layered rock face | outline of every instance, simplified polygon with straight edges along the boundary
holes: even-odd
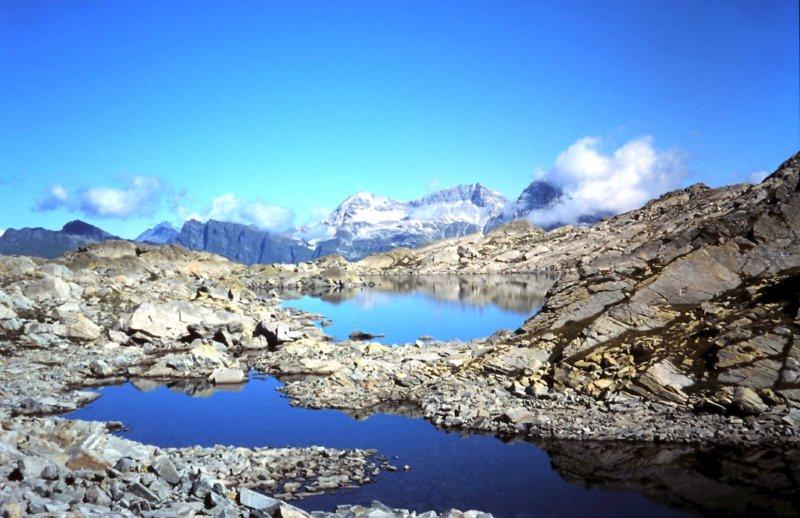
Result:
[[[246,264],[263,263],[293,263],[309,260],[315,256],[314,250],[301,241],[276,234],[261,231],[242,224],[211,220],[205,223],[192,220],[185,223],[175,239],[175,243],[182,245],[189,249],[209,252],[221,255],[234,261]]]
[[[508,343],[543,361],[543,368],[534,377],[552,389],[573,391],[598,400],[621,401],[633,396],[699,409],[750,415],[800,404],[797,361],[800,338],[797,289],[800,278],[800,158],[796,154],[761,184],[710,189],[700,185],[669,193],[639,209],[587,228],[566,227],[549,232],[516,222],[489,233],[436,244],[417,250],[398,250],[365,259],[352,268],[359,272],[405,272],[412,273],[550,271],[560,274],[542,311],[527,322]],[[792,414],[785,422],[796,427],[798,415]]]

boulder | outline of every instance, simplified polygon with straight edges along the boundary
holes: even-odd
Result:
[[[180,481],[180,476],[175,466],[169,458],[165,455],[160,455],[152,463],[151,467],[154,472],[171,485],[177,485]]]
[[[765,359],[737,368],[731,368],[719,374],[718,381],[729,384],[739,385],[755,389],[770,388],[778,381],[782,365],[779,361],[771,359]]]
[[[61,304],[67,301],[71,298],[71,290],[69,284],[57,277],[50,276],[47,276],[34,282],[28,286],[24,293],[29,298],[37,302]]]
[[[362,341],[371,340],[376,338],[385,337],[385,334],[374,334],[357,330],[349,333],[349,339],[356,341]]]
[[[194,347],[188,352],[170,354],[160,360],[144,373],[142,377],[167,379],[172,378],[196,378],[201,377],[208,378],[216,369],[236,369],[239,365],[238,361],[229,357],[228,355],[208,344],[201,344]]]
[[[182,301],[152,304],[145,302],[136,307],[129,317],[123,323],[124,330],[130,334],[140,332],[150,336],[171,339],[178,339],[188,335],[188,325],[203,323],[206,327],[225,323],[236,319],[236,315],[225,313],[217,313],[199,304]]]
[[[3,304],[0,304],[0,320],[16,318],[17,314],[13,309]]]
[[[663,360],[649,367],[637,380],[638,384],[649,392],[649,395],[656,396],[656,398],[680,403],[684,402],[689,398],[682,390],[695,382],[690,378],[683,374],[668,360]]]
[[[80,313],[76,313],[67,317],[63,321],[66,336],[73,339],[90,341],[100,338],[102,329],[96,324]]]
[[[765,411],[768,407],[764,403],[760,396],[752,389],[748,387],[736,387],[733,391],[732,405],[740,412],[747,415],[757,415]]]
[[[270,514],[280,506],[283,503],[279,500],[251,490],[243,487],[239,491],[239,503],[244,506],[257,511],[261,511]]]
[[[208,379],[209,381],[219,385],[220,384],[236,384],[244,382],[246,379],[246,375],[244,371],[240,369],[220,368],[216,368],[211,374]]]
[[[270,346],[274,346],[279,344],[296,340],[302,336],[302,334],[295,331],[291,331],[287,325],[281,322],[263,320],[256,326],[255,335],[258,336],[264,336],[267,340]]]

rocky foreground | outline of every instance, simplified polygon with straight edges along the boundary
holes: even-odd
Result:
[[[283,341],[314,340],[324,346],[321,333],[312,323],[287,314],[274,298],[257,294],[244,285],[253,279],[245,268],[218,257],[171,247],[155,247],[116,241],[103,243],[48,263],[24,257],[0,257],[0,437],[0,508],[5,516],[25,516],[31,514],[95,516],[266,516],[301,517],[309,514],[285,502],[331,490],[367,484],[388,465],[375,451],[341,450],[320,447],[251,449],[231,447],[162,449],[123,439],[111,433],[123,424],[63,420],[52,415],[70,411],[99,397],[90,387],[132,379],[142,387],[157,380],[183,380],[195,393],[217,385],[243,383],[254,358],[271,355]],[[390,509],[376,502],[370,507],[347,506],[317,516],[417,516],[412,512]],[[442,516],[479,516],[483,513],[450,511]]]
[[[109,425],[64,421],[52,416],[88,403],[96,396],[89,387],[127,380],[187,380],[202,386],[245,382],[251,367],[285,378],[285,391],[297,405],[343,409],[358,415],[409,407],[441,427],[543,440],[552,439],[687,443],[787,445],[800,443],[800,159],[794,156],[762,183],[714,189],[698,186],[666,194],[643,208],[585,228],[565,228],[546,232],[521,222],[416,250],[400,249],[352,263],[335,256],[299,265],[242,266],[216,256],[186,250],[113,241],[89,246],[49,262],[23,257],[0,257],[0,488],[5,514],[49,513],[182,515],[186,514],[304,516],[304,512],[284,502],[317,492],[368,483],[384,466],[374,452],[333,450],[324,448],[285,449],[199,448],[161,450],[109,434]],[[368,282],[371,274],[507,273],[540,270],[556,276],[543,310],[514,332],[505,331],[468,343],[420,343],[396,348],[363,341],[329,342],[308,315],[282,309],[273,288],[286,285],[301,291],[339,290]],[[388,516],[409,514],[375,504],[372,509],[342,508],[336,516]],[[564,464],[580,469],[566,454]]]

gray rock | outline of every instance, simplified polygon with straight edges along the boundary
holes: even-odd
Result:
[[[239,503],[244,506],[254,510],[263,511],[270,513],[281,505],[281,501],[251,490],[242,486],[239,491]]]
[[[180,476],[175,466],[169,458],[163,454],[155,458],[151,466],[154,472],[170,484],[175,485],[180,482]]]
[[[27,297],[37,302],[41,303],[60,304],[68,301],[71,297],[71,290],[69,285],[59,277],[45,276],[45,277],[30,284],[24,292]]]
[[[211,374],[208,379],[210,381],[216,384],[236,384],[244,382],[246,379],[246,375],[244,371],[240,369],[220,368],[216,368]]]

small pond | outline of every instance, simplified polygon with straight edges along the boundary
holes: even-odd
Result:
[[[309,295],[291,291],[280,292],[284,307],[297,308],[310,313],[326,316],[323,322],[325,333],[337,340],[344,340],[355,330],[383,336],[373,340],[386,344],[412,343],[423,336],[438,340],[469,340],[486,337],[500,329],[515,329],[539,311],[544,302],[547,289],[552,285],[553,279],[545,276],[515,274],[517,275],[482,275],[460,276],[452,275],[376,276],[368,278],[370,286],[329,291]]]
[[[293,502],[306,510],[333,510],[337,504],[381,501],[391,506],[418,510],[481,509],[502,517],[557,516],[671,516],[697,512],[712,515],[759,513],[798,514],[798,469],[800,458],[796,452],[707,448],[679,445],[555,442],[538,445],[525,442],[506,443],[492,436],[464,436],[439,430],[423,419],[406,415],[376,414],[359,420],[341,411],[294,408],[278,390],[282,383],[273,378],[253,374],[249,383],[223,390],[196,383],[157,384],[149,381],[100,388],[101,398],[65,417],[92,420],[122,420],[129,428],[120,434],[128,438],[164,447],[223,444],[250,447],[320,445],[339,448],[375,448],[398,466],[409,464],[410,471],[382,472],[372,484]]]

